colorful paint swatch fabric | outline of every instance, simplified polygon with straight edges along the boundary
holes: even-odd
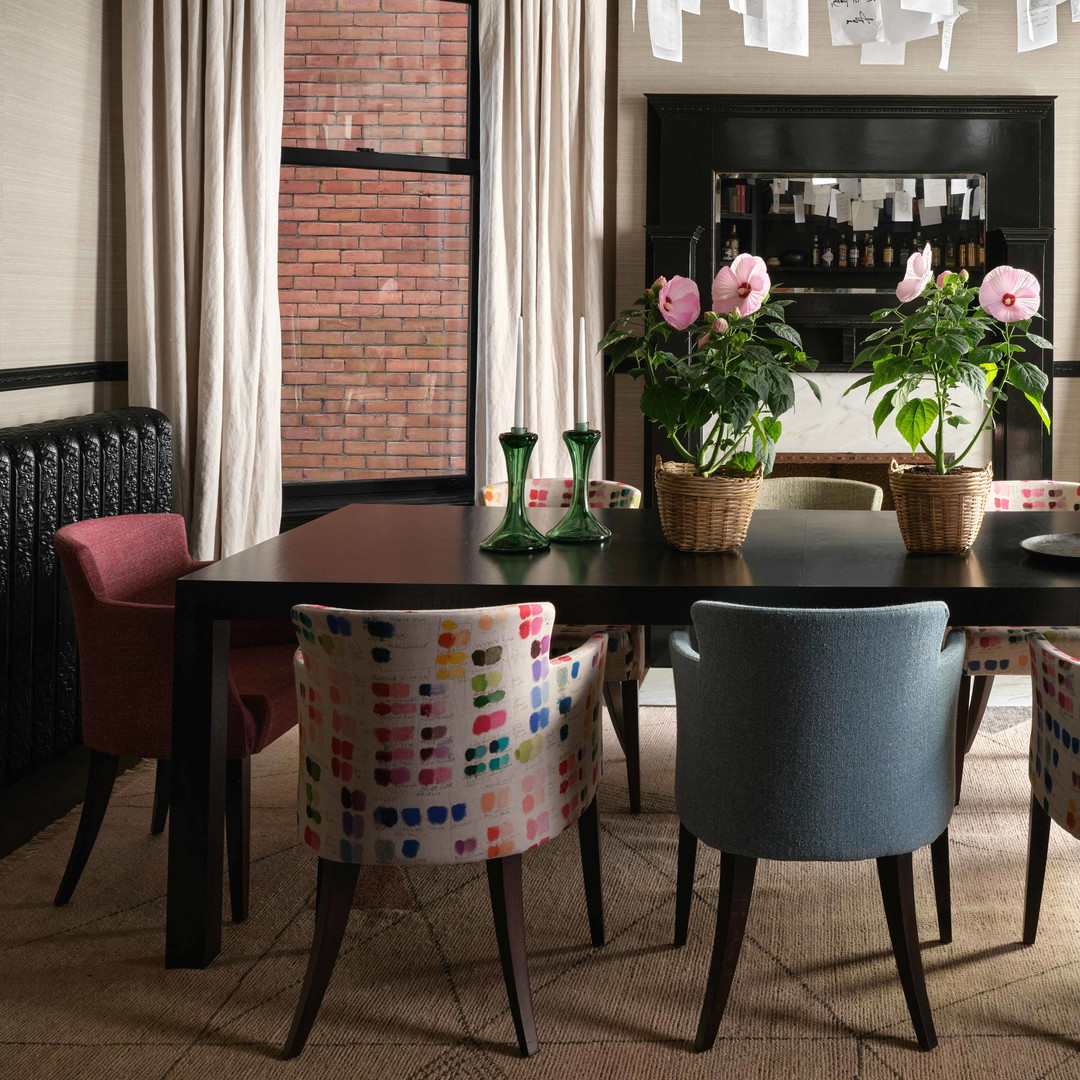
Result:
[[[601,768],[601,699],[607,635],[598,633],[568,655],[549,657],[554,610],[548,603],[446,611],[363,611],[307,606],[292,609],[299,644],[295,667],[301,733],[299,799],[301,836],[321,857],[342,862],[456,863],[498,858],[536,846],[574,824],[593,799]]]
[[[607,480],[590,480],[588,484],[588,504],[593,509],[639,508],[641,503],[641,491],[631,486]],[[526,481],[525,500],[528,507],[550,507],[566,508],[570,505],[573,483],[571,478],[533,478]],[[486,506],[504,505],[507,497],[507,484],[502,482],[486,486],[482,489],[480,503]]]
[[[1038,637],[1030,639],[1030,661],[1032,670],[1034,699],[1029,761],[1029,773],[1033,794],[1051,818],[1075,837],[1080,838],[1080,701],[1077,697],[1079,662],[1070,652],[1080,652],[1080,633],[1074,632],[1069,638],[1061,640],[1056,645]]]

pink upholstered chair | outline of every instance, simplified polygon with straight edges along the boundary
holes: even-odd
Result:
[[[306,606],[292,609],[297,634],[296,675],[301,741],[298,801],[301,838],[318,856],[316,925],[307,972],[283,1056],[301,1053],[325,992],[344,935],[358,875],[365,864],[485,864],[503,974],[521,1054],[529,1057],[537,1048],[525,948],[521,853],[556,838],[577,823],[592,944],[604,945],[596,792],[601,766],[600,700],[606,636],[596,635],[571,654],[549,658],[554,610],[548,603],[444,611],[362,611]],[[563,909],[547,917],[566,918]]]
[[[958,769],[957,798],[962,774],[963,756],[970,748],[982,722],[995,676],[1001,674],[1029,674],[1029,637],[1037,632],[1052,642],[1069,627],[965,626],[966,642],[964,673],[960,686],[958,736],[964,743],[958,747]],[[1080,511],[1080,485],[1075,481],[1036,480],[1032,481],[993,481],[987,503],[987,512],[1004,512],[1058,510]]]
[[[83,742],[92,751],[86,796],[74,845],[54,902],[59,906],[70,900],[96,839],[110,798],[121,755],[158,759],[151,832],[163,831],[168,809],[171,738],[173,625],[175,581],[201,566],[189,557],[183,517],[170,514],[139,514],[87,520],[58,529],[54,542],[72,597],[79,651]],[[259,643],[230,652],[226,816],[231,905],[234,922],[247,915],[250,782],[250,758],[298,722],[292,672],[293,634],[284,619],[276,632],[272,624],[253,624],[247,636]],[[245,635],[244,624],[236,624],[233,645]],[[261,643],[276,636],[278,644]]]
[[[552,644],[554,652],[565,652],[579,646],[597,632],[608,636],[607,658],[604,679],[604,696],[616,735],[626,758],[630,810],[634,814],[640,812],[640,760],[638,726],[638,689],[648,670],[646,655],[646,627],[641,625],[601,624],[558,624],[553,631]],[[588,491],[589,506],[593,509],[640,508],[641,492],[632,486],[608,480],[590,480]],[[566,508],[570,503],[573,481],[567,478],[533,478],[526,481],[526,506]],[[502,482],[483,487],[478,502],[484,506],[499,506],[505,503],[508,484]]]

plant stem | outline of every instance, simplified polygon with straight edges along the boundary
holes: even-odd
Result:
[[[953,465],[957,466],[973,448],[982,432],[987,429],[987,422],[992,420],[997,403],[1004,391],[1012,361],[1012,353],[1007,351],[1005,367],[1001,375],[999,384],[993,393],[985,415],[971,440],[961,453],[954,458]],[[1002,330],[1006,345],[1011,343],[1011,329],[1007,323]]]

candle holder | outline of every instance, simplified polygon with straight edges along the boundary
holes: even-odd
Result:
[[[495,530],[480,543],[480,549],[485,551],[515,553],[523,553],[545,550],[550,547],[549,540],[530,523],[525,510],[524,499],[525,480],[528,464],[538,435],[523,428],[515,428],[498,436],[505,456],[508,479],[507,503],[503,519]]]
[[[579,423],[562,434],[571,457],[573,482],[570,504],[563,518],[547,535],[550,540],[561,543],[584,543],[601,542],[611,537],[611,530],[598,521],[592,512],[588,498],[588,474],[592,455],[601,434],[599,430],[590,429],[586,423]]]

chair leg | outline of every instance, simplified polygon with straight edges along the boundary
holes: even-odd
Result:
[[[638,684],[636,680],[626,680],[617,684],[604,682],[605,699],[618,740],[626,756],[627,778],[631,813],[639,813],[641,805],[640,792],[640,768]],[[620,693],[615,692],[616,685],[620,688]]]
[[[1036,939],[1045,875],[1051,819],[1033,793],[1031,801],[1029,825],[1028,859],[1026,879],[1023,936],[1024,945],[1033,945]]]
[[[680,821],[679,832],[676,895],[674,947],[680,947],[686,944],[692,904],[692,899],[698,840]]]
[[[952,943],[951,885],[950,876],[950,860],[948,827],[931,845],[931,859],[939,935],[939,939],[942,944]]]
[[[876,860],[881,892],[893,950],[904,994],[920,1048],[929,1051],[936,1046],[937,1040],[926,990],[919,944],[914,896],[911,852],[900,855],[880,857]]]
[[[233,923],[245,922],[249,909],[251,757],[240,758],[226,761],[226,794],[225,798],[226,834],[230,900]]]
[[[119,756],[106,754],[98,751],[91,751],[85,798],[76,835],[64,874],[54,900],[55,906],[62,906],[69,901],[77,885],[95,842],[110,799],[119,764]]]
[[[320,857],[318,861],[318,877],[316,918],[314,934],[304,981],[291,1028],[283,1050],[283,1059],[293,1058],[301,1053],[319,1010],[338,955],[350,913],[360,868],[360,864],[340,863]]]
[[[986,710],[995,676],[991,675],[977,675],[971,677],[972,683],[970,702],[967,715],[967,726],[965,748],[965,752],[970,751],[976,736],[979,730]]]
[[[521,854],[487,860],[487,874],[499,954],[511,1012],[520,1051],[523,1057],[531,1057],[538,1049],[530,988],[525,939],[521,868]]]
[[[166,824],[171,794],[171,766],[168,760],[157,760],[151,827],[151,835],[160,835],[164,830]]]
[[[731,988],[741,949],[750,903],[757,860],[751,857],[722,853],[716,931],[705,997],[694,1046],[696,1051],[705,1051],[713,1046]]]
[[[595,795],[588,808],[580,815],[577,825],[591,941],[593,947],[602,947],[605,943],[604,913],[602,889],[600,837],[597,803]]]

